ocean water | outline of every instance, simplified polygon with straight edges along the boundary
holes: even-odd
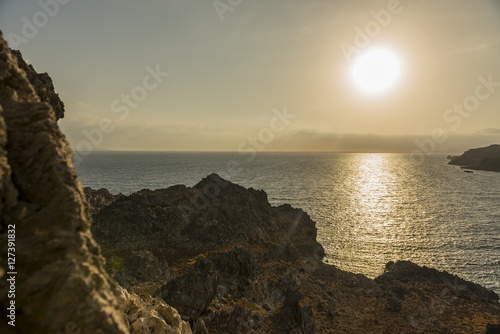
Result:
[[[433,155],[420,164],[413,163],[406,154],[274,153],[259,153],[254,157],[237,153],[95,152],[85,157],[77,169],[82,185],[94,188],[107,188],[110,192],[128,194],[144,188],[157,189],[177,184],[194,185],[207,175],[214,172],[242,186],[265,190],[273,206],[287,203],[305,210],[318,225],[318,240],[325,249],[327,262],[343,269],[373,278],[383,273],[387,261],[406,260],[456,274],[500,293],[500,173],[476,171],[472,174],[464,173],[460,168],[448,165],[445,155]]]

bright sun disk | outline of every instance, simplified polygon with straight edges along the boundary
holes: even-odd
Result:
[[[352,78],[357,87],[366,92],[371,93],[380,93],[389,89],[395,85],[401,76],[402,72],[402,67],[399,59],[396,54],[388,50],[382,49],[375,49],[366,52],[359,56],[355,61],[351,69]]]

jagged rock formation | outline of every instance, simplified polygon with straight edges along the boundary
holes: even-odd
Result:
[[[82,333],[124,333],[128,331],[107,277],[103,269],[103,261],[98,248],[90,233],[90,218],[85,208],[85,200],[82,188],[72,165],[72,153],[68,142],[57,126],[55,114],[51,106],[43,102],[28,81],[25,73],[18,67],[18,62],[0,35],[0,104],[2,108],[0,126],[1,150],[2,156],[1,161],[1,234],[0,250],[3,260],[7,255],[6,235],[10,225],[15,225],[16,270],[20,273],[16,277],[16,304],[17,310],[16,327],[9,327],[2,320],[2,333],[35,333],[62,332],[67,328],[80,329]],[[8,286],[4,278],[0,282],[0,305],[4,311],[10,302],[7,298]],[[91,314],[93,321],[88,321]]]
[[[161,261],[157,258],[148,250],[140,250],[138,251],[134,251],[128,254],[119,266],[118,270],[114,276],[121,286],[128,287],[132,284],[137,284],[137,282],[161,282],[165,283],[174,278],[174,272],[165,261]]]
[[[446,272],[442,272],[426,267],[421,267],[413,263],[406,261],[401,261],[394,263],[388,263],[384,274],[375,279],[376,282],[384,285],[389,285],[395,281],[400,281],[404,280],[418,282],[444,283],[448,285],[456,296],[460,296],[464,298],[480,300],[488,302],[494,302],[498,301],[498,295],[494,292],[478,285],[464,280],[455,275],[452,275]]]
[[[60,100],[59,96],[55,91],[53,83],[51,77],[46,73],[37,73],[32,65],[26,63],[22,56],[21,52],[16,50],[11,50],[12,55],[16,57],[18,63],[18,67],[25,73],[30,83],[34,89],[36,93],[42,102],[48,103],[52,108],[55,113],[57,120],[63,118],[65,109],[64,103]]]
[[[449,164],[454,165],[463,166],[470,169],[490,171],[500,172],[500,145],[492,145],[487,147],[468,150],[462,155],[458,157],[453,157],[449,163]]]
[[[317,242],[315,224],[306,213],[289,205],[274,207],[270,205],[264,192],[240,187],[212,174],[193,187],[177,186],[159,190],[143,190],[128,196],[121,196],[95,214],[92,229],[96,238],[106,250],[105,255],[109,258],[124,257],[132,251],[150,251],[156,258],[167,261],[169,266],[175,270],[175,277],[161,283],[144,281],[128,288],[142,296],[152,295],[177,309],[182,319],[190,323],[193,333],[329,333],[333,332],[354,333],[485,333],[487,324],[500,323],[500,308],[497,295],[491,291],[450,274],[404,262],[388,263],[385,274],[374,280],[342,271],[333,266],[322,263],[323,249]]]
[[[84,193],[72,163],[72,153],[69,144],[56,123],[56,119],[63,116],[63,105],[54,91],[52,82],[46,74],[39,75],[21,59],[20,53],[13,54],[3,39],[0,31],[0,260],[0,306],[2,310],[1,333],[10,334],[37,333],[84,333],[88,334],[105,333],[191,333],[188,325],[181,320],[177,312],[162,301],[152,300],[148,303],[124,292],[109,278],[104,269],[104,259],[90,232],[91,221]],[[15,304],[15,318],[7,318],[6,311],[14,300]],[[12,235],[15,230],[15,241],[6,237]],[[5,277],[15,278],[15,285]],[[15,297],[7,295],[15,289]],[[15,319],[14,326],[6,323]],[[14,258],[15,254],[15,263],[5,260]],[[100,201],[93,201],[97,207]],[[145,266],[140,260],[138,265]]]
[[[159,190],[142,190],[129,196],[120,197],[94,215],[93,233],[102,245],[110,245],[117,251],[148,248],[159,258],[176,261],[191,255],[200,253],[195,249],[216,249],[237,243],[250,243],[254,246],[261,246],[271,258],[278,254],[290,259],[300,257],[310,257],[320,260],[324,257],[323,247],[316,241],[316,229],[315,224],[304,211],[285,206],[275,209],[267,202],[267,194],[263,191],[244,188],[221,179],[218,175],[212,174],[192,188],[177,186]]]
[[[92,215],[96,214],[103,208],[109,205],[117,199],[123,197],[123,194],[113,195],[106,189],[94,190],[88,187],[85,187],[84,190],[85,195],[89,204],[89,210]]]
[[[119,288],[119,292],[118,299],[125,313],[126,320],[130,327],[132,334],[190,334],[192,333],[188,323],[182,320],[177,310],[166,304],[163,300],[149,297],[146,301],[135,294],[130,294],[127,290]]]

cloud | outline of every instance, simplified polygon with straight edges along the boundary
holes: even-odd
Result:
[[[442,143],[435,143],[429,135],[394,134],[386,135],[374,133],[345,133],[335,129],[320,128],[316,126],[296,127],[292,125],[281,133],[276,133],[272,141],[265,145],[265,151],[310,151],[376,153],[407,153],[421,150],[421,147],[432,147],[433,152],[450,154],[459,153],[474,147],[487,146],[497,142],[500,134],[500,129],[493,128],[485,129],[479,132],[466,134],[454,133],[448,133],[448,138]],[[255,128],[254,126],[243,127],[237,122],[216,122],[212,123],[179,121],[134,120],[112,123],[117,127],[110,133],[104,135],[102,143],[95,149],[120,150],[144,150],[175,151],[179,150],[192,151],[237,151],[241,144],[247,142],[250,137],[257,138],[262,127]],[[99,127],[100,117],[88,115],[84,117],[70,117],[60,123],[63,129],[70,133],[69,139],[73,147],[86,138],[84,132],[91,132]],[[249,143],[245,147],[250,148]]]
[[[480,133],[485,134],[496,134],[500,135],[500,129],[492,128],[487,128],[489,129],[485,129],[480,132]]]
[[[91,108],[91,105],[87,104],[83,102],[77,102],[77,106],[83,109],[87,109]]]
[[[500,47],[500,43],[496,42],[490,42],[492,43],[490,43],[486,42],[472,45],[459,49],[450,52],[450,55],[455,55],[467,53],[471,53],[484,52],[486,51],[495,49]]]

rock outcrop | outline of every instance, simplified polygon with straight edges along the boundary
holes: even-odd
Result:
[[[131,334],[191,334],[192,332],[188,323],[182,320],[176,309],[166,304],[163,300],[149,297],[145,300],[135,294],[131,294],[125,289],[119,288],[118,300],[125,314],[125,318],[129,325]]]
[[[131,252],[149,252],[175,270],[175,276],[163,282],[143,280],[135,286],[129,286],[129,290],[143,297],[153,296],[176,308],[183,320],[189,322],[193,333],[329,333],[333,332],[356,333],[485,333],[487,324],[500,323],[500,307],[496,293],[447,273],[405,262],[388,263],[385,274],[374,280],[343,271],[322,262],[323,248],[316,242],[316,225],[305,212],[287,205],[274,207],[269,204],[265,192],[241,187],[212,174],[193,187],[177,186],[159,190],[142,190],[128,196],[121,196],[94,214],[93,232],[109,259],[123,257]],[[139,264],[135,270],[142,270]]]
[[[121,286],[128,287],[133,284],[137,284],[139,282],[155,282],[166,283],[174,278],[174,272],[165,261],[161,261],[157,258],[148,250],[131,251],[118,265],[119,267],[116,268],[117,263],[113,262],[115,269],[119,269],[114,276]]]
[[[103,268],[103,259],[99,252],[99,248],[90,233],[90,221],[82,188],[72,164],[72,152],[68,142],[56,124],[56,115],[50,104],[41,101],[39,96],[28,80],[25,72],[19,68],[18,61],[0,35],[0,104],[2,111],[0,115],[1,171],[1,233],[0,250],[4,268],[8,250],[7,237],[9,230],[15,230],[15,267],[9,267],[9,272],[16,271],[15,282],[16,327],[6,326],[5,315],[0,323],[2,333],[36,333],[63,332],[69,328],[73,331],[79,330],[83,333],[124,333],[128,331],[110,282]],[[0,282],[0,304],[4,311],[11,303],[7,292],[11,287],[4,278]]]
[[[285,206],[275,209],[268,203],[266,192],[242,187],[221,179],[218,175],[212,174],[193,187],[177,186],[159,190],[143,190],[128,196],[120,197],[94,215],[92,230],[95,236],[101,244],[112,247],[119,253],[124,250],[138,250],[146,248],[159,258],[164,258],[170,262],[184,259],[208,250],[215,250],[239,243],[250,243],[255,247],[261,247],[268,257],[281,256],[288,259],[294,259],[300,256],[321,260],[324,255],[323,247],[315,240],[317,231],[314,222],[301,210]],[[95,200],[89,197],[90,202]]]
[[[72,164],[72,153],[69,144],[56,123],[57,119],[63,116],[64,106],[53,89],[52,80],[45,74],[38,74],[24,62],[19,52],[14,52],[9,49],[0,32],[0,276],[0,306],[3,311],[0,332],[5,334],[72,333],[98,334],[191,333],[189,325],[182,321],[176,310],[161,300],[150,299],[145,301],[137,296],[123,291],[105,272],[104,259],[90,232],[91,219],[88,209],[98,212],[98,208],[112,203],[112,196],[105,192],[97,192],[90,207]],[[131,267],[126,269],[136,272],[133,266],[150,267],[150,272],[144,270],[142,279],[164,279],[172,276],[172,270],[159,271],[153,257],[145,252],[129,256]]]
[[[95,190],[85,186],[84,191],[85,195],[89,204],[89,210],[92,215],[96,214],[103,208],[109,205],[113,202],[119,198],[123,197],[123,194],[113,195],[106,189]]]
[[[22,55],[20,51],[15,50],[11,50],[12,55],[16,57],[18,63],[18,67],[26,74],[28,80],[34,89],[41,101],[47,103],[51,106],[55,113],[56,119],[58,120],[64,117],[65,107],[59,96],[55,91],[52,79],[50,77],[47,73],[37,73],[31,64],[27,64]]]
[[[458,157],[453,157],[448,164],[462,166],[470,169],[500,172],[500,145],[492,145],[490,146],[481,148],[473,149],[467,151],[462,155]]]

